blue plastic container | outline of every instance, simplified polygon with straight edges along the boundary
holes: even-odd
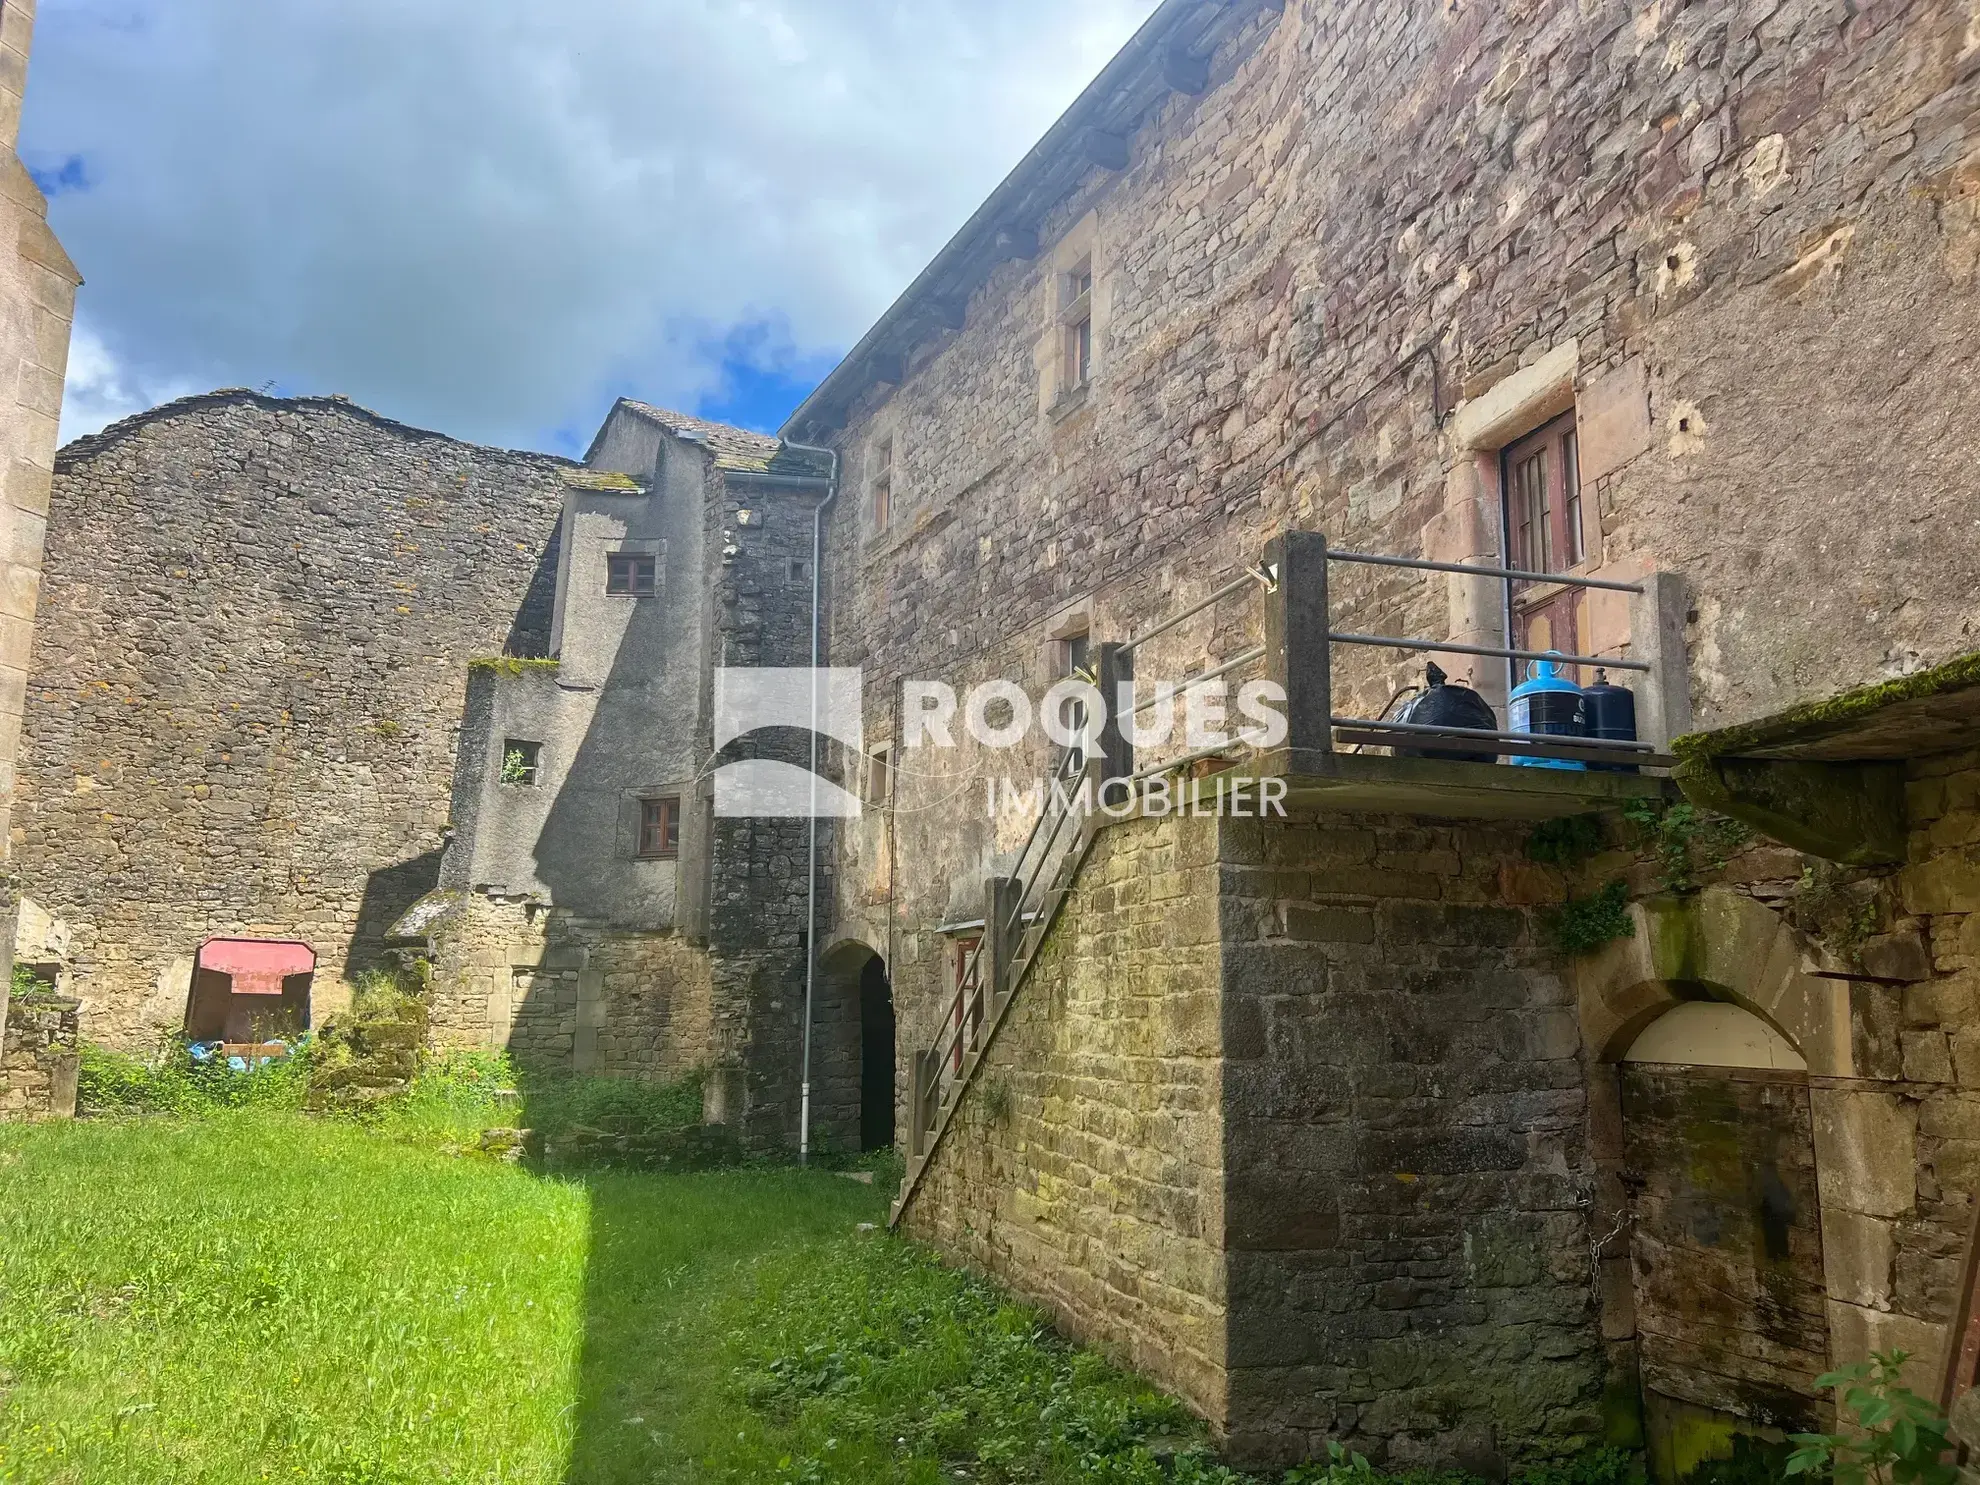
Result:
[[[1539,735],[1586,736],[1582,688],[1558,673],[1552,660],[1533,661],[1533,674],[1512,691],[1508,706],[1508,731]],[[1581,761],[1512,755],[1508,761],[1519,766],[1582,770],[1587,766]]]

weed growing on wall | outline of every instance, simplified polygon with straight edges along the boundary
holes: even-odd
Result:
[[[1679,894],[1698,890],[1700,874],[1724,869],[1733,853],[1753,839],[1753,832],[1740,821],[1699,809],[1687,803],[1672,804],[1659,800],[1637,799],[1624,804],[1624,819],[1635,829],[1637,846],[1648,851],[1657,864],[1660,882],[1666,891]]]
[[[1589,814],[1545,821],[1535,826],[1525,843],[1525,854],[1533,861],[1566,869],[1574,866],[1598,853],[1607,842],[1607,829],[1600,815]]]
[[[1613,940],[1634,936],[1635,926],[1628,910],[1628,884],[1619,877],[1588,898],[1570,898],[1560,907],[1542,915],[1541,926],[1549,941],[1564,952],[1578,956],[1592,953]]]

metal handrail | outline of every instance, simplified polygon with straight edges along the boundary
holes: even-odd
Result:
[[[1331,716],[1330,726],[1368,731],[1394,732],[1431,737],[1464,740],[1519,742],[1541,744],[1556,743],[1587,749],[1649,754],[1657,751],[1652,743],[1635,740],[1597,738],[1586,735],[1503,731],[1455,726],[1420,724],[1338,716]]]
[[[1477,564],[1466,564],[1343,551],[1328,549],[1326,556],[1331,561],[1478,575],[1537,582],[1550,582],[1587,588],[1596,588],[1641,595],[1643,585],[1567,574],[1536,572]]]
[[[1653,666],[1644,662],[1549,651],[1545,652],[1463,644],[1449,641],[1381,636],[1348,632],[1330,632],[1327,639],[1334,643],[1392,648],[1406,650],[1425,650],[1481,656],[1528,660],[1547,660],[1562,664],[1586,665],[1601,668],[1649,672]]]
[[[1276,582],[1276,575],[1268,568],[1261,567],[1257,569],[1246,569],[1242,577],[1217,590],[1198,603],[1173,615],[1133,638],[1120,647],[1121,654],[1130,653],[1148,641],[1229,597],[1245,590],[1247,584],[1256,583],[1267,587]]]
[[[1264,656],[1267,648],[1262,644],[1243,651],[1219,666],[1188,678],[1170,687],[1158,689],[1149,699],[1134,706],[1129,714],[1135,715],[1166,700],[1172,701],[1190,686],[1221,677]]]

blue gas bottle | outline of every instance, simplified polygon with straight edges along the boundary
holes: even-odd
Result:
[[[1567,736],[1586,736],[1582,688],[1558,673],[1553,660],[1533,661],[1532,675],[1512,691],[1508,707],[1509,731],[1522,733]],[[1579,761],[1514,755],[1508,761],[1519,766],[1582,770],[1587,766]]]

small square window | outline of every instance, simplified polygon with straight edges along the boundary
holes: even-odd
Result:
[[[653,554],[618,552],[607,555],[607,590],[608,595],[651,596],[655,591],[657,562]]]
[[[794,585],[810,584],[812,576],[812,563],[807,559],[792,558],[788,560],[787,576],[790,583]]]
[[[502,783],[533,787],[540,783],[540,758],[542,745],[538,742],[513,739],[504,739],[500,778]]]
[[[667,859],[679,857],[680,801],[676,796],[640,800],[639,857],[651,859]]]

